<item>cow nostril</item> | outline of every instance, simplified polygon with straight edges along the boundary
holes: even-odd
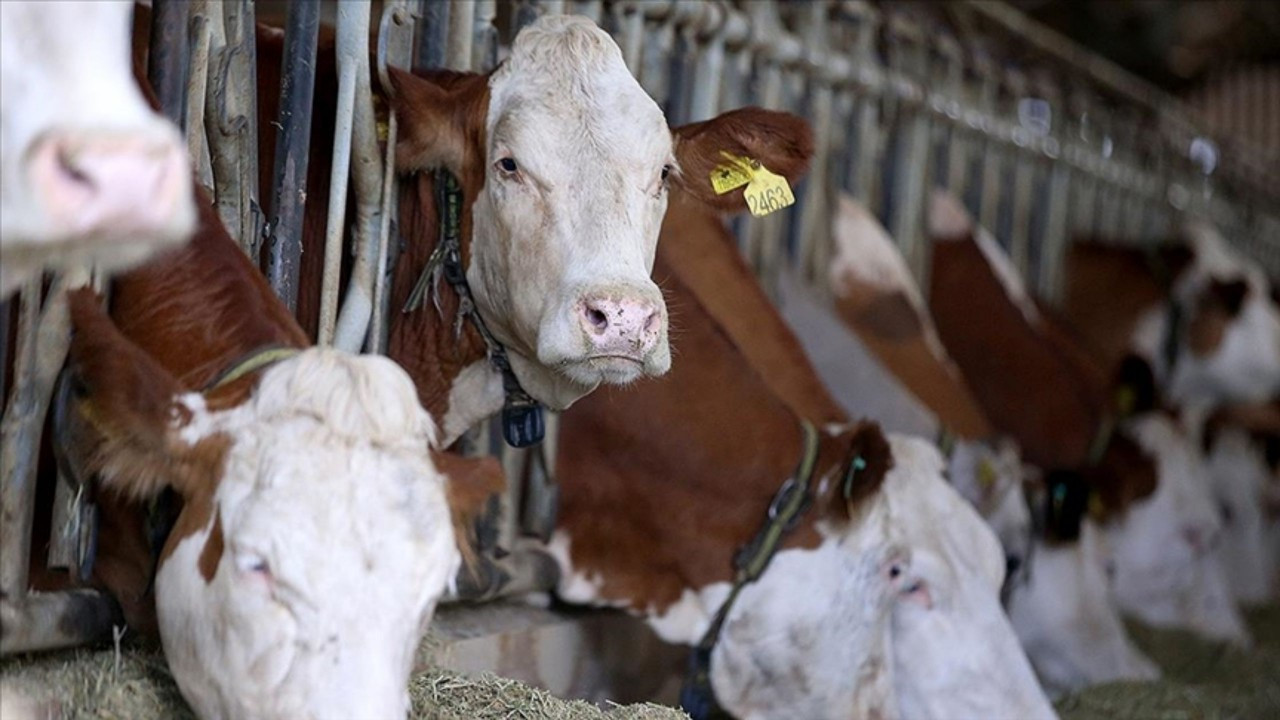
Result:
[[[60,148],[56,154],[56,167],[64,177],[73,183],[93,187],[94,183],[91,177],[78,167],[71,151],[65,148]]]
[[[661,323],[660,314],[656,311],[650,313],[644,325],[644,332],[649,333],[654,333],[659,330]]]
[[[1022,560],[1019,556],[1013,555],[1006,555],[1006,569],[1007,575],[1013,575],[1021,568]]]
[[[604,332],[608,327],[608,319],[606,313],[595,308],[588,306],[584,308],[584,313],[592,328],[598,333]]]

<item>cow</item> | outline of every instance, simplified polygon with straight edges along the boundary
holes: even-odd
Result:
[[[963,496],[976,506],[995,531],[1006,551],[1010,582],[1018,582],[1031,538],[1031,518],[1022,493],[1023,468],[1016,444],[996,434],[940,340],[917,285],[890,236],[869,211],[849,195],[840,194],[832,218],[833,259],[826,280],[831,290],[834,314],[789,278],[780,285],[780,307],[834,394],[844,400],[844,409],[878,420],[889,429],[941,440],[948,449],[948,476]],[[896,426],[895,417],[923,417],[925,421]]]
[[[1188,221],[1177,239],[1145,249],[1097,240],[1076,241],[1070,248],[1065,263],[1062,313],[1106,366],[1113,367],[1126,353],[1137,352],[1150,363],[1166,396],[1175,403],[1207,405],[1266,401],[1280,388],[1280,311],[1270,296],[1270,284],[1259,266],[1231,249],[1219,232],[1202,221]]]
[[[501,478],[496,462],[463,460],[439,454],[438,428],[416,399],[408,374],[388,359],[309,347],[304,333],[222,226],[207,197],[199,196],[200,228],[192,242],[116,278],[108,316],[95,295],[84,289],[70,297],[74,335],[59,418],[59,443],[71,478],[101,478],[97,493],[102,521],[93,581],[121,601],[130,628],[158,628],[167,661],[183,695],[201,718],[404,717],[408,708],[407,682],[417,644],[439,599],[461,567],[456,527],[464,524],[446,502],[469,483]],[[167,490],[175,492],[181,507],[162,545],[153,545],[148,529],[161,514],[145,509]]]
[[[1101,557],[1097,557],[1099,531],[1092,527],[1076,540],[1055,539],[1033,534],[1032,518],[1022,488],[1043,486],[1038,469],[1022,466],[1016,445],[1004,438],[985,440],[995,434],[939,337],[919,291],[892,239],[874,217],[851,197],[840,196],[833,220],[834,259],[829,276],[838,316],[791,281],[781,284],[782,309],[837,395],[849,398],[849,407],[875,408],[873,419],[907,417],[914,423],[898,429],[932,438],[944,428],[964,428],[970,437],[956,431],[947,472],[952,485],[981,513],[1005,547],[1008,569],[1003,595],[1016,632],[1047,690],[1054,695],[1089,684],[1126,679],[1148,679],[1159,675],[1155,665],[1131,644],[1109,592]],[[917,399],[904,385],[912,378],[923,398]]]
[[[1247,633],[1236,607],[1228,601],[1224,578],[1209,552],[1220,527],[1205,488],[1202,464],[1175,420],[1159,410],[1150,365],[1135,356],[1122,363],[1113,388],[1100,364],[1074,339],[1068,326],[1029,295],[1010,259],[986,231],[976,226],[957,200],[939,191],[932,199],[929,224],[934,243],[930,305],[944,341],[994,423],[1017,439],[1030,460],[1061,480],[1063,489],[1081,479],[1095,496],[1093,519],[1104,524],[1117,570],[1113,594],[1122,609],[1152,622],[1189,627],[1212,637],[1247,643]]]
[[[115,0],[100,2],[0,2],[0,300],[44,270],[93,265],[110,272],[135,266],[156,251],[187,240],[196,217],[191,198],[191,178],[185,147],[175,127],[153,111],[132,78],[129,51],[131,1]]]
[[[629,73],[614,39],[585,17],[547,15],[519,31],[504,62],[489,73],[390,70],[393,92],[386,98],[398,123],[396,166],[403,179],[399,215],[401,251],[392,276],[388,355],[408,370],[427,409],[440,420],[443,442],[450,443],[472,425],[504,408],[513,379],[533,401],[561,410],[602,383],[624,383],[665,372],[671,366],[665,305],[650,273],[669,188],[686,188],[717,208],[742,204],[742,189],[718,196],[705,181],[727,153],[757,160],[784,177],[801,170],[812,147],[811,134],[797,117],[753,108],[736,110],[707,121],[670,129],[659,107]],[[471,298],[461,303],[457,288],[434,274],[443,214],[438,211],[443,169],[460,185],[459,269]],[[265,154],[275,146],[273,78],[278,74],[280,38],[260,32],[260,130]],[[332,133],[323,103],[334,85],[331,54],[321,53],[312,139],[320,147]],[[313,275],[323,228],[323,210],[308,208],[302,275]],[[297,305],[305,329],[314,327],[315,283],[306,283]],[[325,192],[324,163],[313,154],[308,193]],[[492,338],[490,344],[472,322],[459,322],[460,309],[472,303]],[[489,362],[491,345],[504,349],[514,375],[506,377]]]
[[[806,453],[802,421],[827,427],[815,435],[810,503],[758,581],[744,586],[724,618],[723,629],[709,654],[711,687],[722,706],[738,717],[1053,716],[998,602],[1005,567],[997,539],[942,478],[943,457],[925,440],[884,434],[872,423],[852,423],[822,387],[793,336],[736,257],[719,220],[688,198],[675,196],[665,221],[654,271],[671,305],[678,361],[666,377],[598,390],[562,416],[555,472],[563,490],[558,525],[548,548],[563,570],[558,593],[569,602],[619,606],[644,617],[661,638],[697,645],[731,590],[735,553],[764,522],[772,499]],[[722,303],[732,307],[734,319],[717,312]]]

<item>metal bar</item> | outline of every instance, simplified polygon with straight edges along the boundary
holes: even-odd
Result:
[[[45,417],[56,377],[64,362],[70,343],[70,322],[66,299],[67,290],[85,285],[89,279],[88,270],[76,269],[55,277],[43,306],[40,302],[42,278],[38,276],[25,285],[22,293],[15,367],[15,389],[0,424],[0,514],[3,523],[0,527],[0,595],[19,604],[26,594],[39,453]]]
[[[273,177],[272,216],[267,244],[267,275],[274,291],[292,313],[296,310],[302,246],[301,239],[306,198],[306,189],[319,22],[319,3],[315,0],[299,0],[289,6],[284,46],[284,61],[281,76],[281,96]]]
[[[476,0],[455,0],[451,5],[447,49],[447,67],[456,70],[472,70],[474,23],[476,8]]]
[[[208,10],[209,0],[193,0],[190,10],[190,33],[191,55],[187,80],[185,116],[188,120],[185,130],[189,156],[192,160],[197,181],[211,196],[214,191],[214,182],[204,116],[212,34]]]
[[[474,38],[472,48],[471,68],[480,71],[486,71],[497,65],[498,33],[495,22],[496,18],[496,0],[476,0],[474,15]]]
[[[339,82],[335,118],[335,129],[323,264],[323,278],[317,344],[332,345],[335,339],[348,188],[352,167],[356,106],[361,84],[368,90],[367,64],[369,15],[370,6],[365,3],[343,3],[338,6],[337,65]]]
[[[149,82],[159,101],[162,113],[180,127],[184,127],[185,87],[187,51],[187,22],[189,6],[185,0],[153,0],[147,73]]]
[[[415,63],[415,69],[428,69],[445,67],[447,59],[451,3],[446,0],[421,0],[420,18],[417,24],[419,33]]]
[[[29,592],[21,601],[11,598],[0,599],[0,657],[22,652],[57,649],[99,642],[111,637],[112,628],[124,623],[118,604],[112,598],[96,590],[79,589],[54,593]]]

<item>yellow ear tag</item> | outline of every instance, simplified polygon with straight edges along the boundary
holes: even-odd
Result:
[[[717,194],[724,194],[749,183],[754,177],[758,164],[745,158],[738,157],[722,151],[721,155],[728,161],[715,167],[710,176],[711,185]]]
[[[714,190],[720,195],[747,184],[744,195],[749,210],[753,216],[761,217],[794,204],[795,198],[786,179],[770,171],[757,161],[732,155],[726,152],[720,153],[728,162],[717,166],[711,173],[711,182]]]
[[[991,462],[985,458],[979,461],[977,472],[977,478],[983,491],[989,493],[995,485],[997,480],[997,474],[995,469]]]
[[[1101,522],[1106,514],[1106,509],[1099,494],[1095,491],[1090,491],[1088,496],[1087,511],[1089,517],[1096,521]]]
[[[1127,417],[1133,414],[1136,403],[1136,391],[1130,386],[1124,385],[1119,387],[1116,393],[1116,398],[1117,412],[1122,418]]]

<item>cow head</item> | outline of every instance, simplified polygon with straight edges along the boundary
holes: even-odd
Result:
[[[1248,634],[1213,551],[1222,530],[1216,504],[1210,494],[1206,469],[1193,444],[1171,419],[1163,414],[1149,413],[1127,420],[1123,428],[1155,463],[1158,479],[1154,494],[1132,503],[1125,512],[1105,524],[1110,552],[1115,571],[1115,597],[1122,610],[1133,614],[1149,624],[1184,627],[1214,638],[1247,644]]]
[[[150,109],[132,76],[130,63],[131,1],[86,2],[0,2],[0,257],[0,297],[10,294],[24,278],[47,267],[64,267],[92,262],[108,270],[139,264],[156,247],[185,241],[194,225],[190,172],[185,149],[176,129]]]
[[[781,551],[761,579],[743,589],[713,654],[712,677],[718,698],[740,717],[862,717],[871,716],[938,717],[1012,715],[1023,717],[1053,716],[1000,606],[999,591],[1004,574],[1003,554],[994,535],[942,477],[943,460],[937,450],[921,440],[890,435],[893,464],[880,487],[847,522],[825,527],[825,539],[816,549]]]
[[[92,446],[83,449],[108,490],[143,499],[169,485],[183,497],[183,509],[161,555],[155,582],[157,612],[165,654],[182,693],[202,717],[291,718],[404,717],[408,707],[407,682],[417,641],[460,561],[445,495],[444,479],[429,459],[435,431],[404,371],[387,359],[310,348],[265,370],[257,380],[245,379],[204,394],[185,391],[171,375],[118,332],[88,292],[73,298],[73,402]]]
[[[1159,677],[1158,667],[1131,643],[1123,624],[1119,612],[1110,596],[1110,582],[1104,569],[1105,557],[1102,534],[1096,525],[1088,522],[1082,524],[1075,539],[1065,542],[1046,542],[1037,538],[1030,558],[1027,582],[1012,589],[1007,610],[1018,637],[1047,692],[1054,696],[1095,684],[1123,680],[1153,680]]]
[[[1165,306],[1151,311],[1144,317],[1135,335],[1135,343],[1149,357],[1158,358],[1157,367],[1169,396],[1180,402],[1249,402],[1271,397],[1280,385],[1280,311],[1270,297],[1270,284],[1258,265],[1232,249],[1216,230],[1204,223],[1192,223],[1187,230],[1194,260],[1183,272],[1172,287],[1173,299],[1181,310],[1180,317],[1173,317]],[[1175,339],[1172,369],[1168,367],[1167,346],[1171,337]],[[1171,320],[1179,324],[1170,329]]]
[[[403,173],[443,166],[460,179],[469,213],[464,219],[464,257],[467,280],[486,324],[511,353],[512,364],[524,388],[547,405],[561,409],[602,383],[622,383],[664,373],[670,366],[666,306],[650,275],[670,184],[687,186],[722,207],[742,204],[741,189],[722,197],[712,194],[708,178],[722,151],[759,160],[776,172],[789,175],[802,171],[812,147],[809,132],[799,118],[753,109],[736,111],[706,122],[670,130],[660,109],[628,72],[619,49],[608,34],[583,17],[547,16],[520,31],[507,58],[490,76],[438,73],[422,78],[395,71],[395,109],[402,132],[396,162]]]

